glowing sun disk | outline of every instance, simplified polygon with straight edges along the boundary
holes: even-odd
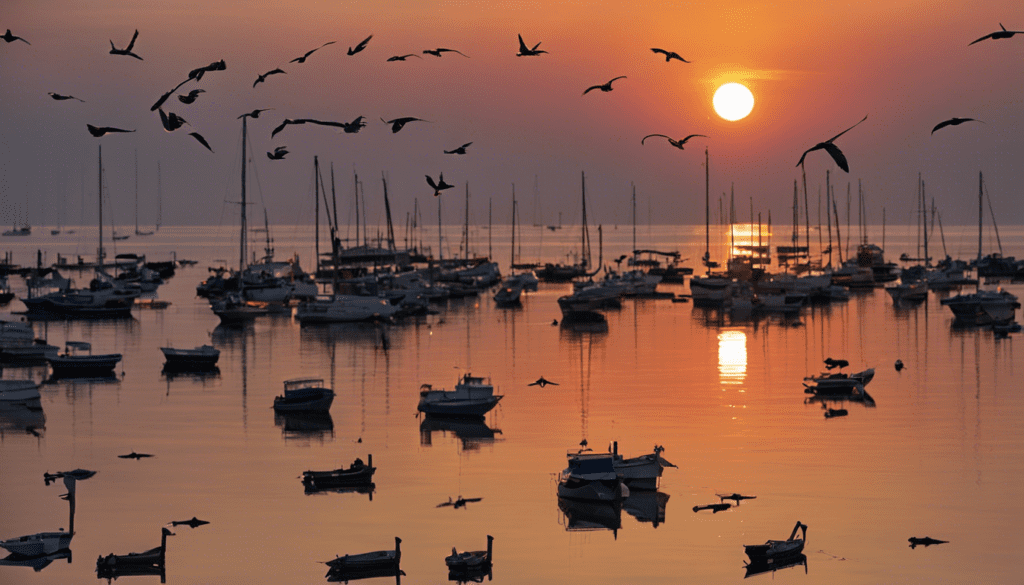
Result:
[[[754,105],[754,97],[748,88],[738,83],[726,83],[718,88],[713,97],[713,106],[717,114],[722,118],[729,121],[737,121],[747,116],[751,111]]]

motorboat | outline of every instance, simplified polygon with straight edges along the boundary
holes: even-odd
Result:
[[[339,294],[299,303],[295,315],[301,325],[314,324],[386,320],[394,316],[401,308],[392,304],[384,297],[378,296],[344,295]]]
[[[885,287],[886,292],[892,297],[894,304],[920,302],[926,300],[929,289],[929,281],[922,280],[914,282],[907,282],[891,287]]]
[[[692,299],[695,306],[720,306],[724,304],[729,295],[730,288],[734,281],[733,279],[722,276],[709,274],[706,276],[693,276],[690,280],[690,286]]]
[[[237,293],[231,293],[211,301],[211,308],[225,326],[251,322],[257,317],[269,314],[269,309],[265,303],[247,301]]]
[[[0,403],[10,404],[15,403],[24,403],[40,400],[41,396],[38,389],[38,384],[31,380],[12,380],[2,379],[0,382]]]
[[[452,554],[445,558],[445,563],[451,572],[465,571],[482,568],[490,565],[492,560],[492,550],[493,536],[487,535],[487,549],[482,551],[470,551],[458,552],[454,546],[452,549]]]
[[[66,341],[64,353],[47,359],[52,369],[54,377],[76,377],[107,376],[112,375],[115,367],[122,360],[122,355],[117,353],[109,354],[92,354],[91,346],[88,342],[72,341]],[[80,353],[88,351],[87,354]]]
[[[197,346],[193,349],[180,349],[165,347],[160,348],[165,358],[164,368],[185,370],[192,369],[209,369],[215,367],[221,351],[210,345]]]
[[[0,541],[0,546],[15,555],[23,557],[35,557],[52,554],[69,548],[73,534],[62,530],[57,532],[43,532],[22,536]]]
[[[72,318],[77,317],[129,317],[135,300],[140,294],[140,290],[115,286],[108,277],[97,271],[96,277],[91,282],[88,288],[60,290],[45,294],[22,299],[30,315],[49,315]]]
[[[30,344],[22,345],[9,345],[5,347],[0,347],[0,361],[25,363],[28,362],[43,362],[59,355],[60,347],[49,345],[45,340],[37,339]]]
[[[805,543],[807,526],[798,521],[791,534],[787,540],[768,540],[765,544],[753,545],[744,545],[745,552],[752,562],[763,561],[773,561],[798,555],[802,552]],[[801,537],[797,539],[796,534],[802,529]]]
[[[954,324],[967,325],[986,325],[1013,322],[1015,315],[1015,310],[1021,306],[1016,296],[1000,289],[996,291],[980,290],[971,294],[963,294],[941,300],[941,304],[949,307],[954,315]]]
[[[33,344],[35,337],[34,331],[30,323],[23,320],[14,320],[0,319],[0,349],[11,347],[19,347]]]
[[[418,410],[428,415],[445,416],[481,417],[496,406],[504,395],[494,395],[494,387],[485,378],[466,373],[456,385],[453,391],[449,391],[442,389],[434,390],[430,384],[423,384],[420,388],[420,400],[418,406]]]
[[[617,474],[621,474],[623,483],[632,490],[657,490],[659,486],[659,481],[665,467],[678,467],[661,457],[664,447],[657,444],[651,453],[631,458],[625,458],[618,453],[618,445],[616,440],[613,444],[613,468]]]
[[[284,395],[275,397],[273,407],[277,411],[328,411],[335,396],[333,390],[324,387],[323,379],[306,378],[308,379],[295,379],[284,381]]]
[[[865,386],[872,380],[875,373],[875,368],[870,368],[853,374],[835,373],[824,373],[818,376],[809,376],[805,378],[805,387],[810,387],[806,382],[813,382],[815,388],[822,391],[826,391],[834,388],[837,390],[847,390],[858,385]]]
[[[341,468],[330,471],[303,471],[302,483],[308,488],[315,489],[325,489],[341,487],[357,487],[370,485],[376,468],[372,464],[372,455],[369,455],[367,464],[357,457],[348,468]]]
[[[343,556],[339,556],[332,560],[324,562],[329,566],[328,578],[349,572],[370,571],[380,569],[397,569],[400,564],[401,554],[401,538],[395,536],[395,550],[383,550]]]
[[[605,501],[618,501],[629,496],[629,490],[623,482],[622,475],[616,472],[614,466],[614,456],[611,452],[604,454],[580,451],[568,454],[568,467],[561,473],[557,490],[558,496],[571,499]]]
[[[521,296],[524,290],[524,284],[517,278],[513,276],[504,280],[501,284],[497,292],[494,294],[493,299],[498,306],[511,306],[520,304]]]
[[[161,531],[161,545],[143,552],[120,555],[110,554],[105,557],[100,555],[97,560],[96,571],[100,577],[104,577],[108,574],[127,574],[123,572],[125,567],[144,567],[148,568],[163,567],[165,561],[166,537],[175,534],[165,527]]]

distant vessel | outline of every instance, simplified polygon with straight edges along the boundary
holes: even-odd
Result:
[[[62,531],[56,532],[42,532],[0,541],[0,546],[17,555],[27,557],[36,557],[51,554],[69,547],[73,534]]]
[[[41,397],[36,383],[31,380],[10,380],[4,379],[0,381],[0,402],[9,404],[14,403],[26,403],[32,401],[38,401]]]
[[[76,341],[66,341],[65,353],[48,358],[54,377],[78,377],[101,376],[112,376],[114,368],[122,360],[122,355],[118,353],[108,354],[91,354],[91,343]],[[88,354],[78,353],[86,350]]]
[[[583,500],[594,500],[608,502],[619,501],[629,496],[629,490],[623,482],[623,475],[615,471],[613,454],[578,452],[568,454],[568,467],[560,474],[557,496],[564,498]]]
[[[430,384],[423,384],[420,389],[420,400],[418,406],[418,410],[429,415],[452,416],[470,416],[481,417],[495,407],[503,396],[494,394],[494,387],[482,377],[476,377],[466,373],[453,391],[439,390],[434,390]]]
[[[327,577],[339,577],[351,572],[355,573],[367,571],[397,569],[401,559],[400,538],[395,537],[395,550],[383,550],[351,555],[340,556],[325,563],[330,567]]]
[[[1015,310],[1021,306],[1016,296],[1002,290],[995,291],[979,290],[975,293],[959,295],[941,300],[941,304],[950,308],[954,315],[956,324],[965,325],[979,325],[1002,324],[1013,322],[1015,315]]]
[[[275,397],[273,407],[276,411],[328,411],[335,395],[332,390],[323,386],[323,379],[310,379],[296,379],[285,381],[283,395]]]
[[[164,367],[168,369],[207,369],[215,367],[221,351],[210,345],[204,345],[191,349],[180,349],[165,347],[160,348],[165,358],[165,363]]]
[[[745,552],[752,561],[769,561],[794,556],[801,553],[805,543],[807,526],[798,521],[795,526],[791,534],[787,540],[768,540],[765,544],[755,545],[744,545]],[[797,532],[802,529],[802,534],[800,538],[796,538]]]
[[[372,455],[369,455],[367,464],[358,458],[347,468],[341,468],[329,471],[314,471],[308,470],[303,472],[302,482],[309,489],[326,489],[344,487],[370,486],[376,468],[372,464]]]
[[[11,230],[4,231],[2,234],[4,236],[27,236],[31,235],[31,226],[27,225],[27,224],[19,228],[12,226]]]

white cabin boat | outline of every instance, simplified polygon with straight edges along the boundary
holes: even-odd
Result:
[[[335,295],[303,302],[298,305],[295,315],[301,325],[311,324],[353,322],[390,319],[399,311],[400,307],[391,304],[386,298],[377,296],[343,295]]]
[[[328,411],[333,401],[335,394],[332,389],[323,387],[323,379],[315,379],[310,378],[288,380],[284,382],[284,394],[275,398],[273,408],[277,411]]]
[[[657,445],[651,453],[627,459],[618,453],[618,445],[616,440],[613,444],[613,468],[617,474],[621,474],[623,483],[632,490],[658,490],[659,482],[665,467],[678,467],[661,457],[664,447]]]
[[[456,385],[454,391],[449,391],[442,389],[434,390],[430,384],[423,384],[420,388],[420,400],[418,406],[419,411],[429,415],[446,416],[481,417],[495,407],[504,396],[494,394],[494,386],[482,377],[477,377],[467,373]]]
[[[616,472],[614,465],[614,456],[610,453],[577,452],[568,454],[568,466],[560,475],[557,495],[562,498],[611,502],[617,502],[629,496],[629,490],[623,482],[622,474]]]
[[[1015,310],[1021,306],[1016,296],[1002,290],[995,291],[979,290],[975,293],[959,295],[941,300],[941,304],[949,307],[955,318],[955,323],[965,325],[983,325],[1008,323],[1013,321],[1015,316]]]

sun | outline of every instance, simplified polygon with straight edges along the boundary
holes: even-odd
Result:
[[[726,83],[718,88],[713,97],[713,106],[717,114],[722,118],[729,121],[736,121],[744,118],[751,112],[754,105],[754,97],[748,88],[738,83]]]

